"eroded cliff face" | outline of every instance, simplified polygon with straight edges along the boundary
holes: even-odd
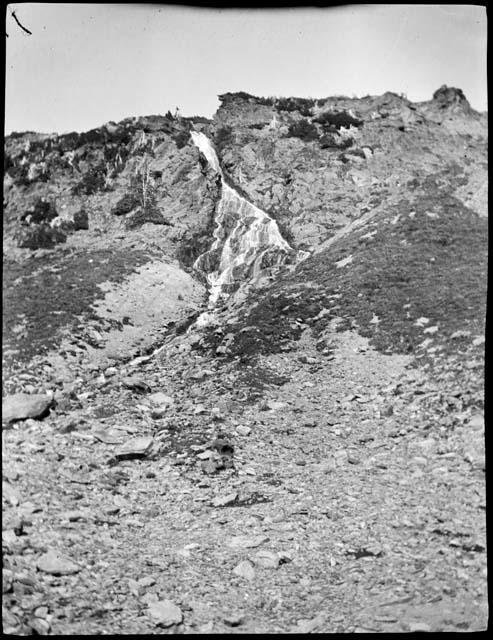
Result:
[[[447,183],[449,192],[483,216],[487,212],[486,116],[472,109],[460,90],[442,87],[429,102],[414,104],[405,98],[392,93],[358,99],[335,97],[322,100],[290,100],[259,99],[242,94],[226,94],[214,119],[220,157],[225,171],[256,205],[271,213],[279,222],[285,233],[301,248],[316,249],[351,221],[370,211],[377,213],[380,208],[422,191],[429,177],[441,173],[441,180]]]
[[[486,115],[473,111],[461,90],[443,86],[429,102],[415,103],[393,93],[362,98],[335,97],[317,100],[289,98],[259,98],[243,93],[221,95],[221,104],[212,123],[202,118],[186,119],[156,116],[128,119],[117,124],[109,123],[88,133],[63,135],[15,134],[6,138],[4,216],[4,238],[7,247],[50,247],[64,239],[64,234],[87,227],[105,234],[125,231],[149,223],[158,226],[155,230],[168,254],[176,255],[189,266],[213,243],[215,208],[220,199],[220,180],[190,139],[190,130],[203,131],[213,139],[225,177],[253,204],[267,212],[278,222],[282,235],[297,248],[315,250],[350,222],[421,190],[430,176],[440,173],[450,192],[480,215],[487,215]]]
[[[199,153],[189,140],[190,121],[156,117],[129,119],[118,124],[110,123],[87,133],[62,135],[20,134],[7,137],[5,153],[4,197],[4,243],[8,254],[17,248],[32,249],[48,249],[64,241],[68,235],[81,228],[110,237],[138,228],[147,223],[154,225],[154,233],[162,242],[164,252],[172,256],[178,253],[188,263],[201,248],[194,248],[194,238],[203,236],[212,223],[219,187],[212,172],[206,163],[200,162]]]

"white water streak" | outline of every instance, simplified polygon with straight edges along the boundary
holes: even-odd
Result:
[[[206,158],[210,166],[222,177],[222,196],[217,208],[216,225],[213,233],[214,241],[210,249],[196,259],[193,267],[206,273],[210,288],[209,307],[213,308],[223,294],[242,281],[255,281],[262,273],[262,262],[267,253],[271,251],[273,260],[268,266],[280,266],[293,250],[280,233],[276,222],[266,213],[248,201],[225,182],[217,155],[210,141],[202,132],[192,132],[191,136],[194,143]],[[208,264],[211,260],[216,269],[208,272]],[[225,229],[233,223],[233,229],[228,233]],[[220,252],[220,256],[213,255]]]

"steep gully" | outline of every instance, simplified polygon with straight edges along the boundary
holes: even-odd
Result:
[[[216,306],[246,283],[255,283],[270,270],[277,268],[284,264],[295,265],[309,256],[309,252],[293,249],[282,236],[276,222],[266,213],[248,201],[226,182],[215,150],[210,140],[201,132],[191,131],[191,137],[193,142],[204,156],[211,167],[221,178],[221,198],[217,206],[212,247],[197,258],[193,266],[195,270],[205,275],[209,286],[208,310],[198,316],[188,330],[204,327],[214,322]],[[167,341],[147,356],[140,356],[131,362],[145,362],[164,349]]]
[[[213,235],[214,241],[210,249],[198,257],[193,267],[206,275],[210,288],[208,305],[210,310],[200,315],[195,325],[202,326],[208,324],[213,316],[213,310],[217,303],[239,288],[245,282],[257,282],[267,268],[276,268],[289,261],[296,263],[307,257],[310,253],[292,249],[282,236],[275,221],[266,213],[248,201],[226,183],[217,155],[211,142],[203,133],[192,131],[191,136],[193,142],[203,154],[212,168],[221,176],[222,195],[217,208],[216,225]]]

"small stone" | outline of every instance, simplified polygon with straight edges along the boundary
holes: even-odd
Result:
[[[459,331],[455,331],[450,337],[451,339],[455,339],[466,338],[470,336],[470,331],[464,330],[457,330]]]
[[[258,547],[265,542],[269,541],[269,538],[261,535],[256,536],[233,536],[227,543],[229,547],[236,548],[253,548]]]
[[[279,556],[276,552],[268,550],[261,550],[255,554],[254,560],[256,565],[265,568],[277,568],[279,565]]]
[[[297,621],[297,626],[292,630],[299,633],[313,633],[315,630],[323,625],[325,621],[325,614],[321,613],[314,618],[310,620],[306,619],[301,619]]]
[[[90,433],[98,440],[106,444],[112,445],[113,444],[121,444],[127,435],[124,431],[120,429],[110,428],[97,428]]]
[[[146,588],[152,586],[156,583],[156,579],[151,576],[147,576],[142,578],[137,581],[139,587]]]
[[[247,580],[253,580],[255,577],[255,570],[252,564],[248,560],[244,560],[239,563],[233,570],[234,574]]]
[[[438,331],[438,327],[437,325],[433,325],[435,326],[428,327],[423,330],[423,333],[429,334],[433,334],[437,332]]]
[[[223,496],[216,496],[212,501],[212,505],[215,507],[223,507],[232,504],[236,500],[238,496],[238,492],[234,492]]]
[[[84,511],[70,510],[72,511],[67,511],[62,513],[60,517],[61,517],[62,520],[67,520],[70,522],[74,522],[78,521],[85,520],[87,519],[87,515]]]
[[[471,429],[478,430],[482,430],[484,427],[484,416],[481,414],[474,414],[469,421],[468,425]]]
[[[128,459],[144,457],[150,452],[153,444],[153,438],[149,436],[140,436],[132,439],[126,442],[123,446],[119,448],[115,455],[118,459]]]
[[[36,635],[47,635],[50,630],[50,625],[48,621],[42,618],[38,617],[33,617],[29,622],[29,626],[32,630],[36,632]]]
[[[417,621],[415,622],[410,622],[405,625],[407,627],[408,631],[412,633],[417,632],[431,632],[431,626],[426,623]]]
[[[201,468],[203,472],[209,475],[215,474],[218,470],[218,467],[217,462],[211,459],[206,459],[208,460],[202,460],[201,463]]]
[[[127,376],[120,379],[123,386],[129,389],[134,390],[141,393],[146,393],[150,392],[151,388],[143,379],[137,376]]]
[[[317,425],[317,421],[312,419],[307,419],[302,422],[302,426],[306,428],[315,428]]]
[[[215,420],[222,420],[225,418],[224,417],[221,411],[218,407],[213,407],[211,410],[211,417]]]
[[[207,411],[206,407],[202,404],[199,404],[194,407],[194,415],[200,415],[206,413]]]
[[[174,403],[174,399],[170,396],[162,392],[157,392],[148,396],[149,401],[155,406],[158,407],[165,405],[170,405]]]
[[[389,417],[393,415],[394,411],[394,409],[392,405],[391,404],[387,404],[386,406],[385,404],[381,411],[381,415],[384,417]]]
[[[19,393],[11,396],[7,396],[2,403],[2,421],[9,423],[30,418],[40,418],[45,417],[53,403],[53,397],[48,395]]]
[[[117,374],[118,373],[118,369],[115,367],[107,367],[109,368],[105,369],[104,374],[107,377],[111,377]]]
[[[11,570],[7,569],[3,569],[2,574],[2,592],[3,594],[7,593],[12,589],[13,579],[13,573]]]
[[[17,535],[13,529],[2,530],[2,545],[10,549],[16,546],[17,542]]]
[[[34,611],[34,616],[40,618],[46,618],[49,612],[49,610],[47,606],[38,606]]]
[[[240,425],[236,427],[236,431],[238,435],[245,436],[249,435],[251,431],[251,428],[247,426],[243,425]]]
[[[131,594],[137,597],[140,595],[140,591],[138,582],[136,580],[132,579],[128,579],[128,584],[129,590]]]
[[[207,450],[197,454],[197,458],[198,458],[201,460],[208,460],[213,454],[214,453],[210,450]]]
[[[283,409],[287,407],[287,403],[286,402],[278,401],[267,400],[264,405],[266,409],[272,410],[273,411],[277,411]]]
[[[158,602],[158,596],[156,593],[152,592],[146,592],[140,597],[140,601],[144,604],[150,605],[150,604]]]
[[[240,614],[231,614],[229,615],[223,619],[225,624],[232,627],[240,626],[243,622],[243,616]]]
[[[36,564],[37,568],[42,572],[57,576],[68,575],[80,572],[80,567],[62,554],[55,550],[49,550],[48,552],[39,558]]]
[[[169,627],[175,624],[181,623],[183,619],[183,615],[180,608],[170,600],[165,599],[157,602],[151,602],[148,606],[148,612],[158,626]]]

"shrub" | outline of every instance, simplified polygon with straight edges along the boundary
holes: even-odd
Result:
[[[344,127],[349,128],[349,126],[353,126],[358,127],[362,125],[363,121],[357,119],[346,112],[337,112],[337,113],[326,111],[314,118],[313,121],[322,125],[329,130],[336,130],[339,128]]]
[[[66,234],[60,229],[51,227],[47,224],[43,223],[35,225],[31,228],[23,229],[18,233],[16,238],[18,247],[34,250],[42,248],[52,248],[55,244],[66,241]]]
[[[216,130],[214,137],[214,143],[218,152],[221,152],[224,148],[226,146],[232,143],[233,140],[232,129],[230,126],[224,126]]]
[[[112,211],[113,215],[122,216],[134,211],[134,214],[126,222],[127,228],[132,228],[140,225],[146,222],[152,222],[162,224],[170,224],[163,217],[157,206],[157,198],[156,191],[151,173],[148,167],[143,167],[142,172],[133,176],[130,182],[129,190],[116,204]]]
[[[91,195],[104,189],[106,178],[106,167],[103,161],[101,162],[94,167],[91,167],[83,176],[79,183],[72,188],[72,193],[75,195]]]
[[[74,230],[85,230],[89,229],[89,225],[88,214],[84,209],[81,209],[73,215],[73,222]]]
[[[173,136],[172,137],[178,149],[180,149],[184,147],[188,142],[190,136],[189,132],[181,130]]]
[[[113,214],[119,216],[129,213],[139,205],[139,199],[135,191],[130,191],[123,196],[116,204],[112,211]]]
[[[307,117],[311,115],[311,110],[315,104],[316,101],[310,98],[280,98],[276,101],[275,106],[278,111],[289,111],[287,112],[299,111],[303,116]]]
[[[296,137],[304,141],[310,141],[318,139],[319,135],[315,125],[306,120],[300,120],[290,125],[288,131],[288,137]]]
[[[57,213],[54,203],[43,198],[38,198],[30,208],[21,215],[21,221],[25,224],[33,224],[48,223],[56,217],[57,217]]]

